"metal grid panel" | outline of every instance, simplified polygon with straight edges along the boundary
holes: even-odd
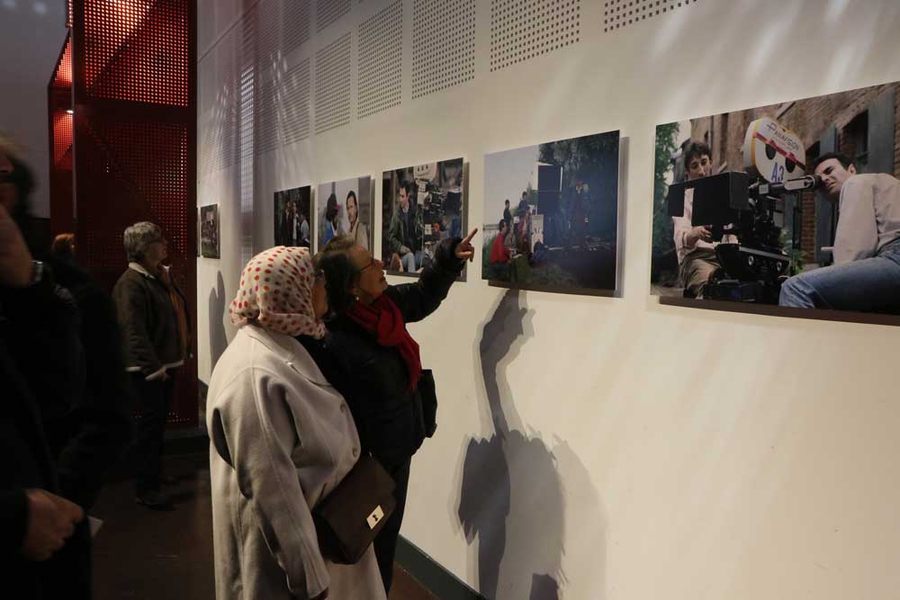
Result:
[[[71,36],[67,36],[63,51],[60,59],[55,69],[51,85],[58,88],[70,88],[72,84],[72,57]]]
[[[349,32],[316,53],[315,96],[316,133],[318,134],[350,124],[351,84],[351,36]]]
[[[189,0],[75,0],[73,4],[73,48],[74,133],[79,261],[109,290],[127,266],[121,235],[126,226],[143,219],[159,223],[170,241],[169,252],[175,280],[187,298],[190,314],[196,315],[196,262],[194,256],[196,189],[196,143],[197,121],[193,72],[196,64],[196,33],[195,4]],[[185,366],[167,422],[187,426],[197,425],[196,361],[192,358]]]
[[[413,99],[437,92],[473,79],[475,75],[475,0],[415,0],[413,14]]]
[[[698,0],[605,0],[604,5],[604,12],[603,31],[608,32],[617,30],[650,18],[671,13],[677,9],[685,8],[693,4]]]
[[[84,51],[87,92],[91,97],[143,102],[188,107],[188,0],[117,0],[113,3],[107,0],[100,2],[85,1],[84,13],[85,43]]]
[[[402,0],[398,0],[361,24],[359,30],[358,69],[359,73],[358,96],[358,117],[363,118],[401,104],[402,76],[403,5]]]
[[[284,144],[295,143],[308,138],[310,134],[310,103],[311,81],[311,60],[307,58],[285,73],[283,80],[284,92]]]
[[[581,0],[493,0],[491,7],[491,71],[504,68],[570,45],[579,41]]]
[[[351,0],[317,0],[316,5],[317,33],[322,31],[326,28],[334,23],[349,12],[351,7]]]

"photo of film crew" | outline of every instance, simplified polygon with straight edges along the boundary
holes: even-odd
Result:
[[[900,315],[900,151],[895,120],[900,111],[897,82],[829,95],[657,126],[651,283],[654,295],[797,308]]]
[[[547,143],[490,154],[485,157],[485,236],[482,269],[483,278],[495,283],[522,289],[582,293],[616,290],[619,147],[619,132],[609,132]]]
[[[311,186],[306,186],[287,190],[275,192],[274,197],[274,246],[296,246],[310,248],[312,231],[310,226],[311,204]]]
[[[383,172],[382,184],[382,259],[388,272],[392,274],[416,274],[433,259],[436,246],[444,239],[463,236],[467,226],[465,204],[466,184],[463,159],[459,158]]]
[[[316,197],[318,230],[316,247],[319,251],[334,237],[350,235],[356,243],[372,251],[370,231],[373,215],[371,197],[371,177],[359,177],[318,185]]]

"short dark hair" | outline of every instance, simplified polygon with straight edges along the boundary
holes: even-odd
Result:
[[[357,245],[355,239],[349,235],[341,235],[331,239],[325,246],[314,258],[314,264],[316,269],[324,272],[326,290],[330,312],[341,315],[356,301],[350,289],[359,281],[359,273],[352,264],[349,255],[350,249]]]
[[[710,148],[706,143],[698,141],[691,141],[685,148],[683,152],[683,164],[685,171],[689,170],[690,164],[693,159],[705,156],[712,158],[712,153]]]
[[[345,201],[346,204],[352,196],[358,211],[359,205],[359,203],[356,194],[353,190],[350,190],[347,195]]]
[[[829,152],[818,157],[813,161],[812,168],[814,172],[823,162],[831,159],[835,159],[839,161],[842,166],[847,169],[854,164],[852,160],[844,154],[832,152]]]
[[[498,224],[498,229],[501,230],[506,226],[506,221],[505,219],[501,219]]]
[[[337,199],[335,194],[331,193],[326,202],[325,217],[326,221],[332,221],[338,215]]]
[[[510,200],[508,199],[505,200],[505,205],[509,205],[510,204]]]

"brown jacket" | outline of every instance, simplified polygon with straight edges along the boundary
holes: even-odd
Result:
[[[164,370],[182,365],[184,358],[177,311],[170,296],[169,289],[161,279],[152,276],[133,262],[114,286],[113,297],[116,304],[118,316],[125,338],[126,371],[141,372],[149,379],[161,376]]]

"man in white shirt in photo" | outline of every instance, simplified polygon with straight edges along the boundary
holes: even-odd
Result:
[[[811,270],[788,279],[782,286],[779,302],[781,306],[900,314],[900,180],[885,173],[859,174],[851,160],[843,155],[830,153],[819,157],[814,163],[814,173],[822,178],[825,196],[833,202],[839,202],[839,215],[833,250],[834,265]]]
[[[679,280],[689,296],[702,299],[708,280],[721,266],[715,251],[718,242],[714,242],[710,226],[701,224],[696,225],[692,224],[692,199],[685,196],[683,217],[673,217],[675,247],[679,264]],[[686,180],[693,180],[709,176],[712,172],[711,150],[708,145],[702,142],[692,142],[684,149],[683,158]]]

